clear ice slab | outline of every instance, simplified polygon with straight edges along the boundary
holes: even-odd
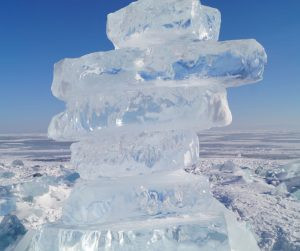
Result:
[[[187,173],[183,170],[197,164],[199,152],[199,143],[195,132],[213,127],[229,125],[232,119],[227,99],[226,88],[257,82],[262,79],[267,57],[263,47],[255,39],[218,42],[221,19],[219,11],[202,5],[199,0],[139,0],[116,12],[108,15],[107,34],[116,49],[111,51],[92,53],[76,59],[65,59],[55,64],[52,92],[59,99],[65,102],[66,110],[53,118],[48,129],[49,137],[59,140],[73,140],[71,162],[81,176],[64,207],[62,218],[57,223],[45,226],[36,233],[30,232],[24,240],[30,250],[77,250],[217,250],[259,250],[252,233],[211,196],[209,183],[205,178]]]
[[[67,110],[53,118],[49,128],[49,134],[52,138],[59,139],[64,138],[73,140],[81,137],[85,132],[102,131],[107,128],[134,127],[134,131],[148,129],[155,130],[164,128],[168,130],[175,129],[201,130],[216,126],[225,126],[231,122],[231,114],[228,106],[225,88],[260,81],[262,77],[266,57],[263,47],[254,40],[246,40],[222,42],[209,41],[205,42],[181,41],[170,43],[164,47],[160,46],[152,47],[148,50],[132,49],[123,49],[106,52],[93,53],[77,59],[66,59],[56,64],[52,90],[56,97],[66,102]]]
[[[133,221],[123,224],[117,223],[113,225],[104,225],[99,229],[87,228],[89,229],[75,228],[61,228],[61,226],[52,226],[46,229],[46,231],[37,235],[33,241],[31,250],[57,251],[62,250],[72,250],[76,251],[85,250],[89,250],[93,251],[100,250],[156,250],[158,251],[163,250],[195,250],[211,251],[215,250],[224,251],[230,250],[229,240],[223,227],[224,223],[224,219],[216,217],[212,217],[193,215],[185,218],[175,218],[157,219],[149,221]],[[214,224],[211,224],[213,220]]]
[[[182,215],[196,214],[199,212],[207,211],[213,200],[209,190],[209,184],[205,178],[196,176],[188,173],[182,170],[167,172],[158,172],[153,174],[143,175],[136,175],[128,177],[96,179],[92,181],[86,181],[82,180],[77,183],[64,208],[62,220],[66,225],[83,225],[104,224],[108,222],[119,222],[138,219],[144,220],[148,220],[160,218],[175,217]]]
[[[199,147],[197,135],[195,133],[172,131],[167,131],[163,132],[147,132],[135,134],[134,131],[130,134],[121,135],[117,134],[111,135],[101,135],[101,143],[97,136],[91,138],[83,139],[79,142],[75,143],[71,146],[71,160],[72,164],[78,171],[82,179],[92,180],[104,177],[119,177],[136,175],[149,174],[156,172],[177,170],[179,165],[183,168],[189,168],[197,162],[199,153]]]
[[[22,242],[23,247],[29,247],[29,251],[51,251],[70,250],[74,251],[87,250],[95,251],[103,250],[197,250],[210,251],[214,250],[223,251],[235,250],[252,251],[259,250],[255,240],[244,224],[237,222],[232,214],[221,204],[214,199],[209,191],[209,182],[203,177],[194,175],[181,170],[174,172],[159,172],[155,174],[110,179],[106,178],[95,180],[91,182],[82,180],[77,184],[64,209],[63,216],[59,222],[44,227],[41,231],[37,232],[31,240],[26,243]]]
[[[116,12],[108,15],[107,26],[107,32],[108,38],[112,41],[116,48],[131,47],[141,47],[145,48],[151,46],[165,44],[173,40],[178,40],[188,36],[189,37],[196,40],[218,40],[221,21],[221,13],[216,9],[201,5],[198,0],[166,0],[162,1],[148,0],[139,0]]]

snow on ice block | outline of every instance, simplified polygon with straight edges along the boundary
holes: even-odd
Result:
[[[221,17],[220,12],[216,9],[201,5],[199,0],[166,0],[162,1],[152,0],[139,0],[116,12],[108,15],[107,28],[107,34],[109,38],[117,48],[130,47],[147,47],[156,44],[163,44],[169,41],[181,39],[183,37],[189,36],[194,39],[203,40],[218,40],[221,21]]]

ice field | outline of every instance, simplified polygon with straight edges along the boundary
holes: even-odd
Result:
[[[231,210],[238,219],[246,221],[256,235],[256,239],[263,250],[299,250],[300,232],[299,172],[300,150],[300,133],[294,132],[277,131],[271,132],[262,131],[248,132],[232,132],[208,131],[198,134],[200,142],[200,161],[189,172],[203,174],[210,180],[212,195]],[[70,143],[55,142],[49,139],[44,135],[0,135],[0,216],[2,220],[6,214],[16,215],[27,231],[31,229],[39,229],[42,224],[55,221],[61,217],[63,203],[67,198],[78,176],[69,163],[70,155]],[[12,243],[26,232],[15,223],[13,227],[20,229],[10,241]],[[6,246],[4,240],[9,234],[3,234],[3,228],[0,232],[0,248]],[[287,172],[294,165],[294,171]]]

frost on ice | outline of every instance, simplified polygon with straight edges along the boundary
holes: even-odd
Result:
[[[107,33],[116,50],[94,53],[75,59],[64,59],[55,65],[52,93],[66,104],[66,110],[54,117],[49,127],[49,136],[55,139],[77,141],[72,146],[72,162],[81,176],[64,208],[62,220],[56,224],[44,226],[34,237],[30,245],[30,250],[134,250],[258,250],[256,242],[250,231],[212,197],[208,181],[202,177],[186,173],[183,169],[192,167],[198,160],[198,141],[195,132],[201,130],[230,124],[232,119],[227,100],[226,88],[256,82],[262,79],[266,56],[263,48],[256,40],[218,41],[221,20],[219,10],[201,5],[198,0],[140,0],[108,16]]]

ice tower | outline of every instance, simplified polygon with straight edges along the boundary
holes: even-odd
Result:
[[[226,96],[226,88],[256,82],[262,79],[266,56],[263,47],[254,40],[243,40],[218,42],[221,18],[218,10],[201,5],[199,0],[140,0],[108,16],[107,35],[114,45],[116,50],[94,53],[75,59],[64,59],[55,65],[52,93],[66,104],[66,110],[54,117],[49,127],[49,137],[59,140],[73,140],[77,142],[72,145],[72,163],[78,170],[81,177],[64,207],[62,219],[55,224],[47,225],[33,237],[28,250],[54,251],[59,250],[198,250],[257,250],[256,243],[250,231],[240,223],[220,204],[210,194],[209,183],[205,178],[187,173],[183,170],[196,164],[198,157],[198,146],[197,131],[230,124],[232,119]]]

